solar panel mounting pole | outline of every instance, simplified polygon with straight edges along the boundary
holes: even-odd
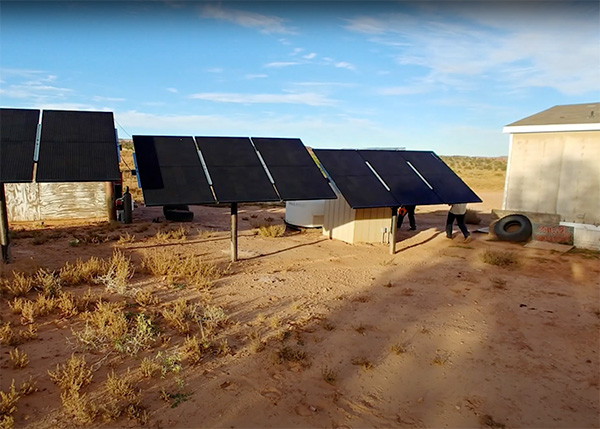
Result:
[[[4,183],[0,181],[0,240],[2,259],[3,263],[9,263],[9,240],[8,221],[6,200],[5,193]]]
[[[235,263],[238,259],[237,238],[238,230],[237,207],[237,203],[233,202],[235,203],[231,203],[231,261]]]
[[[392,212],[391,222],[390,229],[390,237],[389,241],[390,249],[390,254],[395,254],[396,250],[396,237],[397,225],[398,207],[393,207],[391,208]]]

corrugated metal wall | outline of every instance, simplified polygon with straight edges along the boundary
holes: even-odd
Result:
[[[352,209],[342,195],[338,192],[336,192],[338,198],[334,200],[325,200],[325,208],[323,228],[323,234],[329,237],[350,243],[354,243],[354,221],[356,211]]]
[[[39,221],[96,218],[108,219],[107,198],[106,186],[105,182],[86,182],[84,183],[37,183],[5,184],[5,190],[9,221]]]
[[[506,209],[558,214],[563,221],[590,224],[600,224],[600,132],[596,131],[568,132],[513,134],[510,163],[507,180],[506,195]]]

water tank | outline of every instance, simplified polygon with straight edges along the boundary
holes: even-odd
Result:
[[[302,227],[322,227],[324,222],[325,200],[303,201],[290,201],[286,202],[285,222],[291,225]]]

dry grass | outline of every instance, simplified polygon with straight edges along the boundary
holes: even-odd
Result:
[[[307,360],[307,355],[305,351],[293,348],[288,346],[284,346],[284,347],[277,351],[275,358],[277,363],[281,364],[285,362],[298,362],[303,363]]]
[[[109,292],[115,292],[123,295],[127,294],[127,288],[128,282],[133,276],[135,270],[130,258],[126,257],[123,252],[115,249],[109,261],[106,273],[99,277],[100,282],[104,284]]]
[[[259,225],[256,231],[259,236],[269,238],[273,238],[282,237],[285,233],[286,229],[286,225]]]
[[[10,388],[7,392],[0,391],[0,427],[5,428],[12,428],[14,423],[13,415],[17,410],[17,403],[22,396],[20,392],[16,390],[15,382],[13,378]]]
[[[329,384],[334,385],[337,380],[337,376],[338,376],[336,371],[326,366],[326,367],[323,368],[322,373],[323,380]]]
[[[142,268],[150,274],[157,276],[164,276],[170,284],[191,284],[199,288],[209,287],[216,280],[220,278],[224,275],[224,270],[220,269],[215,263],[211,262],[203,261],[193,255],[178,255],[169,249],[153,249],[143,254],[142,260]]]
[[[22,352],[17,348],[16,348],[12,351],[10,351],[9,355],[14,369],[21,369],[27,366],[29,362],[29,358],[27,354],[23,352]]]
[[[163,231],[158,231],[154,237],[154,240],[161,243],[166,243],[176,241],[185,241],[189,232],[184,226],[180,226],[176,229],[171,229]]]
[[[59,271],[58,277],[64,286],[74,286],[82,284],[89,284],[96,283],[98,278],[102,275],[106,273],[107,267],[107,262],[93,256],[85,262],[78,258],[74,263],[67,262]]]
[[[22,297],[27,295],[33,288],[33,279],[25,274],[17,272],[13,272],[13,279],[3,281],[3,289],[7,291],[11,296],[18,297]]]
[[[48,371],[50,378],[54,382],[63,390],[75,388],[79,389],[91,382],[93,377],[92,372],[87,366],[85,357],[72,354],[64,364],[58,364],[55,371]]]
[[[360,366],[365,370],[369,370],[373,368],[374,366],[373,364],[368,358],[364,357],[359,357],[351,360],[351,363],[354,365]]]
[[[503,251],[489,250],[489,249],[483,252],[481,256],[484,263],[501,267],[517,266],[521,265],[517,255],[515,253],[508,251]]]

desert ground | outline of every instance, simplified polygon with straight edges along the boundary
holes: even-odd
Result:
[[[325,238],[319,229],[283,230],[284,205],[241,205],[239,211],[239,262],[230,263],[229,207],[191,206],[195,216],[191,223],[166,222],[159,207],[144,207],[137,192],[138,205],[130,225],[89,220],[35,224],[11,224],[11,264],[0,265],[0,427],[30,428],[107,427],[208,428],[276,427],[281,428],[344,428],[389,427],[428,428],[600,428],[600,254],[578,250],[563,252],[527,248],[520,244],[492,240],[487,234],[473,232],[473,241],[465,244],[455,226],[456,238],[448,241],[443,232],[447,206],[417,207],[417,231],[399,230],[396,254],[383,244],[349,244]],[[471,205],[483,222],[468,227],[473,231],[489,224],[491,208],[501,208],[502,173],[462,170],[484,203]]]

